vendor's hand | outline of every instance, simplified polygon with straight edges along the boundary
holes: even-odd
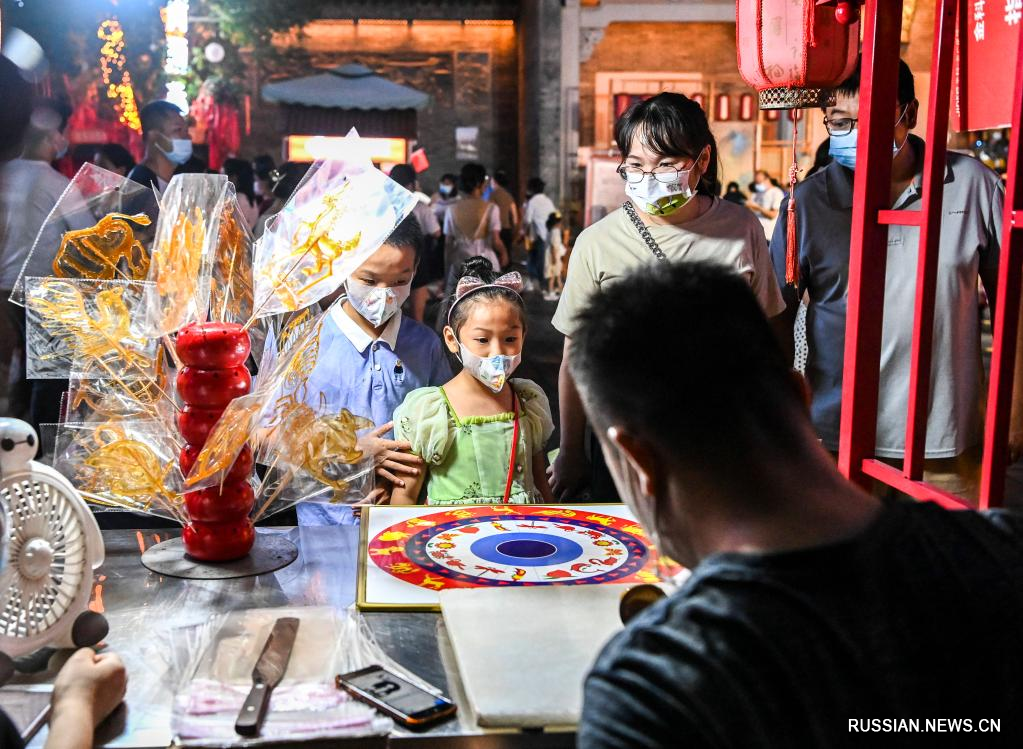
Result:
[[[404,487],[405,483],[401,476],[418,476],[422,469],[423,460],[411,452],[411,444],[405,441],[391,440],[386,439],[381,436],[393,427],[393,421],[378,427],[359,440],[359,448],[374,456],[377,476],[395,485]]]
[[[377,487],[373,490],[365,497],[351,505],[356,508],[365,506],[387,504],[390,502],[391,487],[388,485]]]
[[[553,494],[556,500],[563,501],[575,495],[581,487],[587,467],[587,462],[583,454],[574,455],[562,450],[547,470],[548,479]]]
[[[94,729],[122,702],[126,692],[127,676],[121,658],[113,653],[96,654],[91,648],[81,648],[73,654],[61,669],[55,681],[52,697],[53,713],[51,721],[57,720],[62,712],[74,712],[83,711],[90,715]]]
[[[375,505],[390,504],[391,486],[388,484],[376,488],[365,497],[351,505],[354,518],[361,518],[361,511],[363,507]]]

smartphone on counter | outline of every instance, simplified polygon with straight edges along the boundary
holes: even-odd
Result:
[[[366,668],[336,677],[336,684],[357,699],[374,707],[409,728],[424,728],[452,716],[456,710],[455,704],[443,696],[423,689],[377,664]]]

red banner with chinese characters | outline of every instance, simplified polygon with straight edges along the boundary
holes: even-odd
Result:
[[[1009,63],[1015,60],[1020,30],[1023,25],[1023,0],[960,0],[957,30],[954,76],[952,123],[955,131],[967,131],[1001,128],[1010,126],[1015,66]]]

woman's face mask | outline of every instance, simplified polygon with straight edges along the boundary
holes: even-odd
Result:
[[[372,325],[377,328],[389,320],[401,307],[410,295],[411,283],[394,287],[380,287],[364,285],[350,279],[345,283],[349,301],[357,312]]]
[[[694,194],[689,182],[691,169],[678,172],[678,177],[667,183],[661,181],[656,175],[650,174],[643,175],[642,180],[637,183],[626,182],[626,194],[643,211],[651,215],[664,216],[671,215],[688,203]]]
[[[695,193],[691,185],[693,171],[697,168],[698,156],[688,168],[674,172],[654,174],[644,173],[639,181],[633,182],[627,171],[626,193],[636,206],[650,215],[665,216],[673,214],[689,202]]]

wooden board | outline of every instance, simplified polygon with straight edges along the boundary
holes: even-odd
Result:
[[[443,590],[440,594],[441,608],[457,662],[465,695],[481,728],[571,727],[578,723],[582,702],[582,682],[603,646],[622,626],[617,608],[622,595],[631,585],[591,585]]]

